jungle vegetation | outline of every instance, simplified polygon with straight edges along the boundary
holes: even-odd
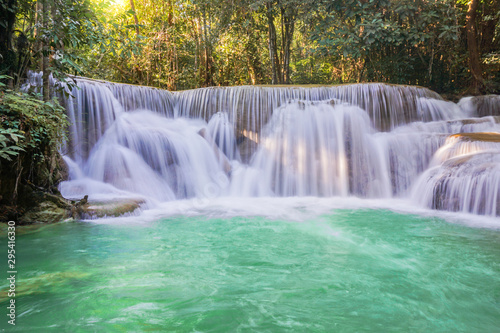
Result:
[[[179,90],[201,87],[258,84],[334,84],[364,82],[382,82],[425,86],[441,93],[498,93],[500,86],[500,0],[289,0],[0,0],[0,75],[6,75],[2,82],[12,88],[20,85],[28,70],[44,70],[47,87],[49,73],[63,79],[67,74]],[[49,100],[47,88],[45,100]]]

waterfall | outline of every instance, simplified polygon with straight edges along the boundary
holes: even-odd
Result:
[[[161,201],[193,197],[203,192],[204,187],[210,184],[224,172],[219,163],[213,149],[207,140],[197,133],[207,124],[192,119],[169,119],[152,112],[144,110],[122,113],[94,147],[87,162],[84,166],[84,171],[88,178],[112,185],[118,189],[150,197]]]
[[[465,97],[460,100],[458,104],[463,110],[472,115],[476,115],[480,117],[489,116],[500,116],[500,95],[486,95],[484,96]]]
[[[421,176],[414,189],[413,198],[417,201],[431,208],[468,212],[485,215],[500,216],[500,133],[478,134],[471,134],[450,136],[445,143],[434,155],[430,168]],[[479,138],[486,141],[474,141]],[[494,138],[495,141],[491,141],[487,138]]]
[[[274,110],[292,100],[316,101],[336,99],[358,106],[368,113],[374,126],[379,129],[391,129],[399,125],[413,121],[430,119],[437,120],[433,118],[434,114],[429,113],[429,109],[418,102],[419,98],[426,98],[440,100],[440,96],[434,92],[425,88],[409,86],[400,86],[375,83],[371,84],[357,84],[323,87],[267,87],[261,86],[223,87],[215,87],[184,91],[177,94],[178,102],[177,115],[180,116],[201,118],[207,120],[214,114],[221,111],[228,113],[236,128],[237,133],[246,130],[257,132],[268,122]]]
[[[233,124],[229,120],[228,114],[224,112],[218,112],[212,116],[208,123],[207,127],[209,134],[228,159],[233,160],[240,160],[239,152],[238,150],[236,138],[234,132]]]
[[[464,98],[458,103],[445,101],[435,92],[419,87],[378,84],[360,84],[320,87],[270,87],[264,86],[216,87],[177,92],[170,92],[158,89],[74,77],[76,86],[69,95],[60,95],[70,120],[69,139],[63,152],[70,170],[70,179],[59,186],[65,197],[77,198],[88,194],[90,199],[139,196],[156,202],[219,196],[355,196],[365,198],[406,199],[424,207],[496,216],[500,216],[499,145],[496,135],[500,134],[499,96]],[[25,89],[39,89],[42,75],[32,72]],[[69,88],[53,80],[52,85],[58,85],[69,92]]]
[[[388,181],[387,168],[376,145],[369,139],[374,131],[370,124],[370,120],[366,112],[358,107],[339,103],[335,101],[317,103],[305,102],[291,103],[281,107],[275,111],[262,136],[262,141],[251,166],[262,171],[262,177],[256,181],[250,179],[256,186],[268,188],[270,193],[282,196],[326,196],[355,194],[365,197],[385,197],[390,195],[390,185]]]
[[[387,161],[386,163],[390,168],[390,176],[394,195],[402,197],[406,196],[417,179],[430,165],[434,155],[445,142],[448,136],[453,134],[460,133],[491,131],[500,132],[500,119],[492,117],[486,117],[484,118],[469,118],[458,120],[427,122],[416,122],[403,126],[397,128],[390,132],[377,133],[374,138],[381,145]]]

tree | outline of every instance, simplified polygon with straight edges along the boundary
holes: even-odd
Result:
[[[483,85],[483,80],[480,59],[480,53],[478,47],[477,41],[476,14],[479,3],[479,0],[470,1],[467,13],[466,22],[467,43],[469,56],[469,68],[471,73],[472,83],[472,87],[475,93],[479,92]]]
[[[0,12],[0,74],[8,74],[15,79],[10,84],[18,83],[26,69],[45,70],[44,80],[47,85],[49,72],[61,80],[68,73],[115,81],[154,86],[174,90],[218,85],[314,83],[325,84],[378,81],[391,83],[424,85],[441,92],[465,89],[465,79],[472,76],[472,83],[476,88],[495,92],[490,83],[497,80],[500,87],[499,40],[500,4],[498,0],[437,0],[433,1],[413,0],[234,0],[129,0],[119,9],[108,0],[5,0]],[[51,10],[42,10],[42,4]]]
[[[16,58],[12,43],[12,39],[15,27],[15,20],[18,9],[17,0],[4,0],[0,6],[0,74],[8,74],[4,77],[4,81],[9,81],[9,84],[12,88],[13,82],[7,77],[13,77],[13,73],[15,72]]]

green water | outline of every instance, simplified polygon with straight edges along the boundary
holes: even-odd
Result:
[[[500,232],[454,224],[435,218],[398,214],[387,210],[339,210],[301,222],[291,222],[255,217],[211,218],[205,217],[173,217],[146,223],[99,224],[84,222],[72,222],[25,230],[19,227],[17,242],[17,317],[15,329],[9,326],[4,314],[0,326],[10,331],[38,332],[291,332],[500,332]],[[6,309],[5,287],[3,282],[0,307]],[[6,238],[2,237],[0,247],[6,252]]]

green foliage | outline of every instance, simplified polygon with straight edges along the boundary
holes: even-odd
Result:
[[[119,3],[109,0],[44,0],[50,9],[45,16],[36,11],[36,0],[18,0],[14,8],[17,15],[12,49],[2,53],[5,64],[11,69],[18,62],[19,70],[12,74],[18,83],[26,66],[39,71],[39,60],[43,53],[50,56],[50,70],[57,79],[64,80],[67,73],[114,81],[154,86],[174,90],[186,89],[214,85],[270,84],[277,67],[282,76],[288,66],[292,69],[287,77],[295,84],[319,83],[324,84],[377,81],[395,83],[424,85],[441,92],[454,92],[467,88],[469,76],[465,24],[468,1],[446,0],[425,1],[403,0],[235,0],[231,1],[209,0],[133,0],[135,11],[131,9],[129,0]],[[481,0],[477,17],[478,37],[485,80],[492,83],[488,92],[496,92],[500,78],[498,55],[500,51],[500,1]],[[271,61],[270,32],[275,26],[275,59]],[[46,17],[46,22],[40,22],[40,17]],[[41,43],[47,46],[42,53]],[[24,35],[28,43],[22,43]]]
[[[0,89],[5,89],[7,85],[5,83],[1,82],[1,81],[11,79],[13,78],[7,75],[0,75],[0,85]]]
[[[25,150],[17,145],[20,139],[24,139],[24,137],[18,130],[10,128],[6,129],[0,127],[0,157],[9,161],[12,161],[12,157],[17,156],[20,152]]]
[[[48,157],[55,153],[60,145],[66,138],[66,130],[68,123],[64,108],[55,100],[44,102],[38,98],[24,93],[10,91],[0,92],[0,157],[9,161],[14,157],[23,153],[24,157],[32,159],[35,164],[42,162]]]
[[[361,81],[379,81],[396,83],[417,84],[437,87],[441,86],[433,74],[437,71],[441,73],[451,72],[456,66],[457,41],[460,37],[457,22],[458,12],[452,1],[446,0],[427,2],[417,2],[408,0],[388,1],[349,1],[316,1],[322,5],[317,8],[309,20],[315,26],[309,35],[318,45],[319,52],[325,56],[336,56],[346,69],[356,74],[349,76],[350,80]]]
[[[52,0],[52,5],[58,8],[55,15],[51,15],[49,24],[41,28],[42,37],[51,46],[52,60],[51,72],[57,79],[64,79],[67,73],[83,74],[84,69],[89,67],[88,58],[80,50],[93,50],[95,55],[108,53],[114,56],[124,56],[129,58],[134,54],[138,54],[138,43],[129,36],[130,26],[124,23],[131,14],[126,12],[112,19],[108,19],[101,10],[110,6],[109,2],[99,4],[95,7],[89,0]]]

